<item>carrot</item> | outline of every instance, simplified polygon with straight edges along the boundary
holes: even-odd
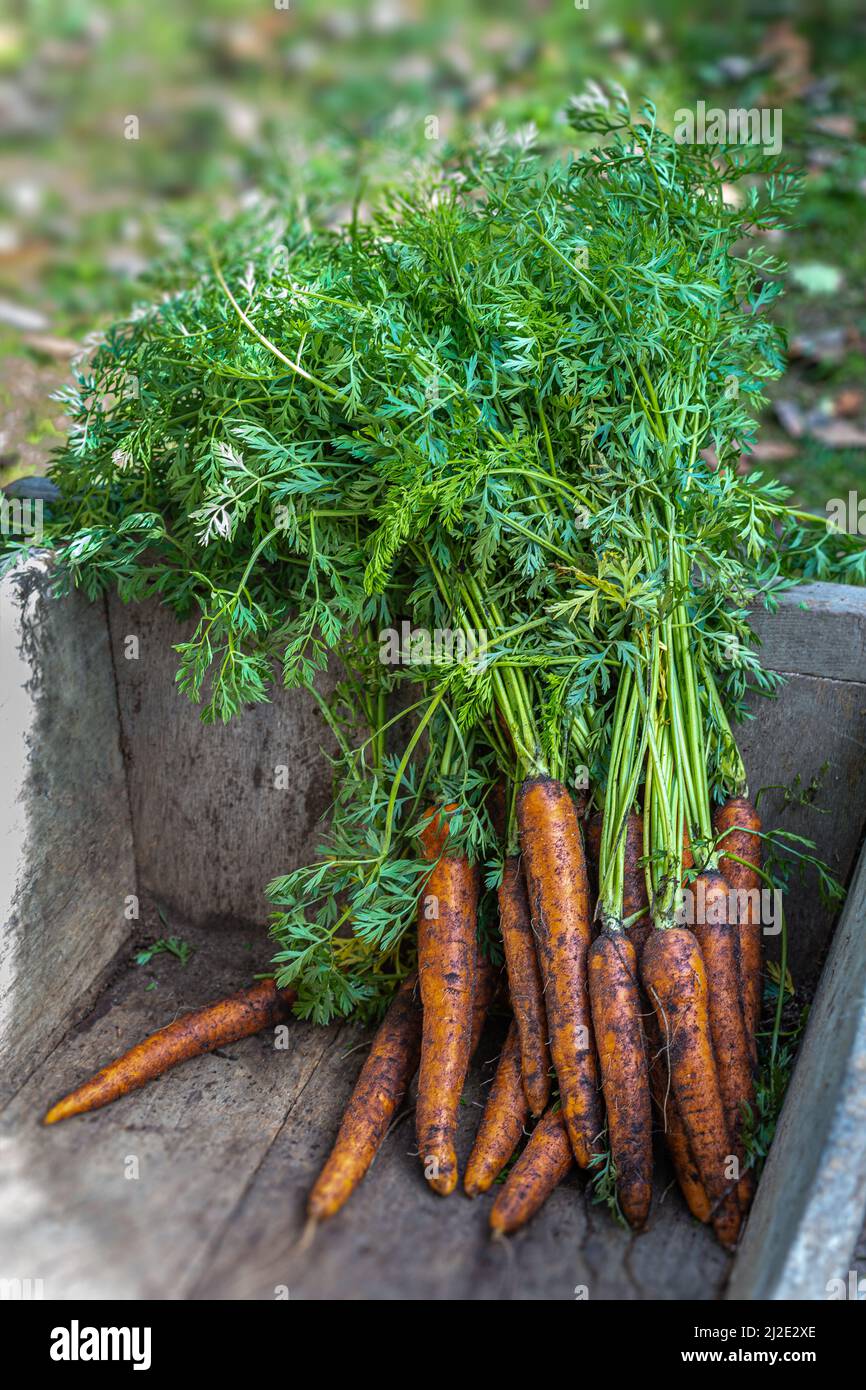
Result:
[[[494,965],[481,949],[480,945],[476,944],[475,982],[473,995],[470,1057],[474,1056],[479,1045],[488,1013],[498,990],[501,978],[501,968]]]
[[[683,848],[682,867],[684,871],[693,869],[695,865],[688,828],[684,826],[683,833]]]
[[[526,1147],[509,1174],[491,1209],[490,1224],[495,1236],[510,1234],[528,1221],[540,1208],[549,1195],[568,1173],[574,1164],[574,1155],[562,1112],[549,1110],[538,1123]]]
[[[419,835],[425,858],[431,862],[437,859],[445,849],[449,833],[449,825],[447,816],[458,809],[456,803],[451,803],[440,811],[433,807],[425,814],[424,823]]]
[[[542,983],[531,922],[523,871],[519,856],[510,855],[505,858],[502,882],[499,889],[499,915],[506,960],[509,989],[519,1039],[521,1067],[526,1098],[533,1116],[540,1115],[546,1107],[551,1089],[550,1062],[547,1040],[547,1022]]]
[[[716,836],[720,838],[720,869],[728,885],[740,894],[748,893],[748,899],[739,898],[739,957],[740,985],[745,1024],[754,1068],[757,1058],[756,1038],[760,1027],[762,1007],[762,932],[759,909],[755,906],[754,893],[760,889],[761,881],[755,870],[761,868],[762,852],[760,834],[762,823],[751,801],[744,796],[729,799],[713,813],[713,826]],[[753,868],[735,861],[730,855],[746,860]]]
[[[508,815],[508,788],[505,780],[500,778],[493,784],[485,803],[493,830],[498,843],[503,844],[507,838]]]
[[[416,997],[417,975],[412,974],[400,986],[376,1034],[343,1116],[335,1144],[308,1198],[308,1216],[315,1222],[336,1215],[368,1171],[386,1135],[393,1116],[400,1104],[417,1069],[421,1043],[421,1011]]]
[[[584,853],[575,809],[565,785],[549,777],[538,776],[526,779],[518,794],[517,813],[530,905],[544,983],[551,1053],[558,1080],[564,1120],[578,1164],[586,1168],[597,1148],[602,1125],[599,1097],[598,1071],[592,1037],[586,958],[591,936],[588,886]]]
[[[588,955],[589,989],[593,1022],[607,1112],[609,1140],[616,1173],[617,1193],[623,1214],[634,1229],[642,1229],[648,1215],[652,1190],[652,1122],[648,1072],[641,1018],[641,1004],[635,947],[622,930],[605,930],[591,946]]]
[[[639,958],[652,926],[649,912],[645,871],[642,862],[644,851],[644,827],[642,814],[632,813],[627,817],[623,888],[623,918],[627,919],[639,913],[645,913],[644,917],[627,929]]]
[[[278,990],[273,980],[263,980],[244,990],[188,1014],[153,1034],[101,1070],[90,1080],[55,1104],[44,1117],[43,1124],[53,1124],[63,1119],[100,1108],[138,1088],[181,1062],[258,1032],[289,1017],[296,992],[290,989]]]
[[[500,984],[501,968],[494,966],[477,943],[476,950],[475,985],[473,994],[471,1048],[470,1055],[474,1056],[480,1041],[486,1019]],[[431,860],[436,859],[444,850],[448,836],[448,824],[445,816],[457,809],[456,803],[450,803],[441,814],[433,810],[428,812],[425,826],[420,835],[425,857]]]
[[[474,1197],[488,1190],[518,1146],[529,1112],[522,1082],[519,1035],[516,1020],[512,1020],[502,1051],[492,1086],[464,1176],[464,1188],[468,1197]]]
[[[644,917],[627,929],[629,938],[633,943],[639,959],[644,945],[652,927],[648,906],[645,871],[641,862],[644,852],[644,828],[642,814],[630,813],[626,820],[622,919],[627,919],[644,912]],[[597,881],[601,837],[603,826],[603,812],[596,812],[586,825],[587,856],[594,868]]]
[[[728,1132],[741,1176],[738,1190],[741,1206],[746,1210],[752,1197],[753,1178],[747,1173],[743,1139],[744,1105],[754,1106],[754,1089],[749,1045],[741,1001],[736,925],[728,920],[728,886],[720,873],[706,872],[696,879],[692,887],[698,907],[694,929],[706,967],[710,1026]]]
[[[591,817],[584,819],[583,826],[588,878],[593,899],[598,898],[599,886],[598,878],[601,840],[603,828],[603,812],[597,809]]]
[[[668,1151],[681,1192],[692,1215],[702,1223],[709,1223],[712,1210],[691,1152],[688,1138],[670,1083],[670,1072],[667,1049],[663,1045],[655,1014],[651,1011],[644,1019],[649,1056],[649,1070],[651,1093],[658,1112]]]
[[[659,1112],[662,1129],[678,1182],[689,1209],[699,1221],[709,1222],[711,1209],[689,1148],[688,1140],[674,1095],[670,1089],[666,1050],[663,1046],[654,1012],[643,1007],[641,1020],[646,1038],[648,1075],[651,1096]],[[630,916],[647,907],[646,875],[640,861],[643,853],[643,817],[635,813],[629,815],[626,836],[624,872],[623,917]],[[628,930],[628,939],[635,944],[638,962],[652,928],[648,914],[646,921],[637,923]],[[688,832],[684,828],[683,867],[688,870],[694,866]],[[600,845],[603,815],[598,812],[597,821],[596,846]]]
[[[435,864],[419,899],[418,966],[423,1013],[421,1056],[416,1111],[416,1132],[421,1159],[431,1188],[442,1195],[453,1193],[458,1177],[455,1141],[459,1104],[471,1054],[476,966],[476,912],[479,889],[479,873],[464,857],[443,857]],[[438,816],[430,821],[436,828],[425,840],[425,852],[441,847]]]
[[[697,938],[687,928],[654,929],[643,952],[641,970],[644,986],[656,1013],[659,1029],[667,1050],[671,1083],[702,1183],[712,1207],[712,1222],[718,1239],[727,1249],[735,1246],[741,1219],[735,1191],[725,1171],[731,1150],[710,1031],[706,971]]]

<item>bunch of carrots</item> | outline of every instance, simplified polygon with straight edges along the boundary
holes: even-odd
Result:
[[[796,195],[796,179],[769,172],[762,152],[682,147],[622,100],[576,105],[573,124],[607,142],[559,167],[533,155],[531,137],[492,141],[392,192],[369,223],[316,233],[305,223],[233,228],[185,269],[192,282],[113,334],[83,378],[77,432],[57,466],[59,563],[71,583],[201,608],[196,632],[180,647],[179,685],[214,719],[266,698],[275,665],[316,697],[338,752],[330,836],[316,861],[272,882],[276,977],[163,1029],[50,1110],[47,1123],[108,1103],[173,1064],[287,1018],[356,1017],[379,1024],[330,1156],[308,1200],[312,1223],[335,1216],[367,1172],[417,1074],[416,1139],[424,1180],[443,1197],[460,1183],[456,1137],[461,1094],[489,1007],[510,1012],[508,1032],[462,1184],[472,1198],[497,1185],[489,1222],[501,1235],[521,1227],[574,1165],[588,1172],[633,1230],[645,1226],[653,1192],[653,1134],[662,1134],[686,1204],[731,1249],[756,1187],[749,1133],[758,1103],[763,1019],[760,890],[774,882],[762,865],[763,832],[732,730],[750,687],[775,688],[754,652],[747,611],[789,583],[782,552],[803,556],[809,518],[785,506],[782,489],[734,467],[753,433],[761,379],[782,371],[780,335],[762,312],[777,290],[778,262],[759,248],[739,255],[743,238],[777,226]],[[460,640],[445,658],[422,648],[390,667],[381,657],[381,634],[408,620]],[[326,701],[315,680],[334,650],[346,675]],[[770,1037],[776,1049],[784,990],[779,988]]]
[[[622,899],[628,916],[594,931],[588,873],[598,870],[605,818],[597,815],[586,827],[587,856],[577,805],[567,787],[547,775],[527,778],[516,793],[517,848],[505,857],[498,896],[507,995],[512,1016],[479,1130],[462,1179],[469,1198],[487,1192],[509,1165],[532,1123],[530,1137],[489,1211],[493,1233],[507,1235],[525,1224],[574,1165],[589,1170],[609,1145],[621,1212],[636,1231],[646,1224],[652,1192],[654,1127],[663,1131],[681,1192],[694,1216],[712,1225],[723,1245],[733,1247],[753,1192],[742,1143],[743,1123],[754,1098],[755,1039],[761,1000],[761,933],[750,917],[758,866],[760,822],[747,797],[730,798],[716,815],[716,828],[728,847],[720,862],[725,875],[709,870],[693,881],[707,903],[697,930],[648,922],[640,815],[631,814],[625,825]],[[428,812],[421,839],[431,866],[418,908],[417,968],[403,980],[372,1042],[329,1157],[308,1199],[311,1225],[336,1215],[367,1173],[417,1072],[416,1136],[425,1178],[434,1192],[450,1196],[459,1180],[455,1133],[467,1074],[501,975],[479,948],[476,925],[479,874],[465,855],[448,853],[448,817],[454,806]],[[106,1105],[180,1062],[287,1019],[295,995],[267,981],[185,1017],[156,1033],[50,1109],[45,1124]],[[729,918],[727,886],[742,891],[746,914],[737,922]]]

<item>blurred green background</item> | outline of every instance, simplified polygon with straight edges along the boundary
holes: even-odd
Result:
[[[663,0],[649,8],[629,0],[463,0],[337,0],[159,0],[146,6],[129,0],[32,0],[5,10],[0,37],[0,484],[43,469],[63,427],[62,411],[50,394],[66,380],[69,355],[91,334],[142,296],[135,280],[151,258],[187,231],[225,214],[263,190],[278,194],[288,181],[309,191],[319,213],[337,219],[417,157],[429,155],[435,116],[442,142],[486,125],[535,122],[547,149],[572,147],[562,107],[589,80],[618,80],[635,100],[648,95],[669,125],[677,108],[695,105],[781,107],[785,157],[807,169],[807,191],[796,226],[775,248],[791,262],[790,290],[778,311],[791,334],[791,371],[776,385],[757,455],[740,466],[765,468],[791,484],[799,501],[822,512],[827,500],[863,486],[866,451],[866,96],[866,7],[857,3],[688,4]]]

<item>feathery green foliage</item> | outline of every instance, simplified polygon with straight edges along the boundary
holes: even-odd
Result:
[[[647,870],[653,894],[674,882],[682,822],[709,854],[709,801],[745,779],[730,729],[752,685],[771,693],[778,678],[760,668],[746,615],[793,581],[789,558],[815,574],[830,562],[826,534],[810,541],[803,516],[788,513],[779,485],[733,466],[753,438],[765,381],[783,371],[783,341],[764,311],[779,291],[782,267],[760,238],[790,214],[800,183],[753,147],[683,147],[657,127],[654,111],[596,99],[572,104],[573,124],[604,140],[591,154],[552,166],[534,154],[532,131],[494,134],[441,164],[417,167],[383,197],[371,221],[332,230],[311,226],[307,208],[267,205],[212,233],[156,278],[152,302],[107,335],[67,397],[74,427],[53,471],[63,495],[53,523],[63,581],[94,595],[111,584],[127,599],[155,596],[197,624],[178,650],[178,685],[208,720],[229,719],[282,686],[312,689],[334,652],[346,670],[333,701],[321,707],[339,748],[332,832],[317,861],[272,883],[280,982],[299,986],[299,1012],[317,1019],[376,1011],[411,962],[414,913],[426,870],[415,851],[420,815],[430,800],[457,801],[454,841],[488,866],[482,917],[491,911],[499,853],[487,806],[493,782],[543,770],[604,795],[607,780],[616,810],[603,858],[605,903],[617,913],[616,827],[648,776]],[[404,620],[467,638],[469,654],[384,665],[378,635]]]

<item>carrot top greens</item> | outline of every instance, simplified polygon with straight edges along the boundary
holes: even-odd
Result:
[[[318,859],[270,884],[280,983],[298,987],[297,1011],[323,1022],[335,1015],[376,1015],[411,963],[417,895],[428,871],[415,845],[421,811],[432,797],[457,802],[452,841],[489,866],[485,914],[500,870],[487,801],[493,781],[542,771],[590,791],[606,809],[601,871],[602,912],[621,915],[623,821],[640,797],[644,801],[647,875],[656,920],[671,917],[685,826],[702,860],[714,858],[709,804],[746,781],[731,729],[752,686],[771,694],[779,678],[761,669],[746,617],[803,573],[866,572],[864,551],[786,508],[783,486],[734,466],[753,439],[765,381],[783,371],[783,339],[765,311],[779,291],[782,266],[763,237],[791,214],[800,180],[752,147],[681,146],[657,127],[652,107],[634,113],[623,100],[572,103],[575,129],[600,137],[598,148],[552,167],[534,154],[532,132],[496,133],[439,164],[409,170],[366,221],[322,229],[287,197],[213,230],[154,276],[152,301],[107,333],[65,396],[73,427],[52,471],[62,493],[51,524],[62,581],[93,594],[114,585],[124,599],[156,597],[196,623],[178,649],[178,687],[214,722],[272,697],[275,685],[313,690],[337,744],[337,789],[329,837]],[[418,630],[451,634],[450,649],[410,645],[400,664],[383,662],[382,634],[407,620]],[[328,701],[315,687],[333,652],[344,672]]]

